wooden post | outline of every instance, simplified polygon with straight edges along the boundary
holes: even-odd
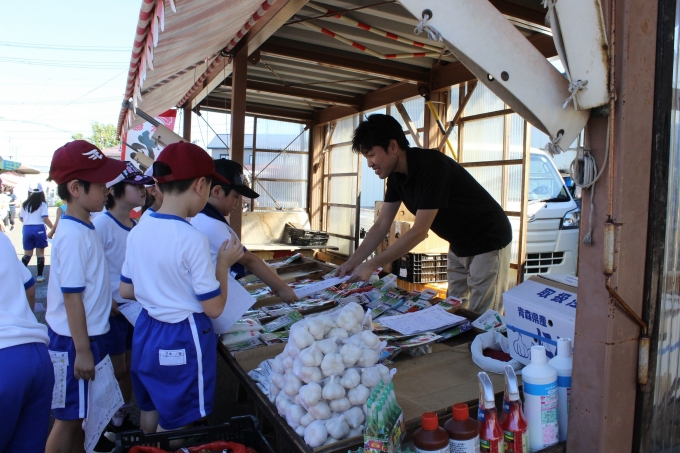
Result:
[[[231,109],[231,132],[230,155],[231,159],[243,165],[244,157],[245,129],[246,105],[246,94],[248,55],[247,48],[243,47],[233,58],[232,86]],[[235,233],[240,237],[242,232],[242,209],[236,209],[231,213],[230,220],[230,224]]]
[[[313,230],[322,230],[323,208],[322,200],[323,192],[324,167],[322,154],[325,146],[326,130],[326,126],[315,126],[310,129],[311,137],[311,149],[309,155],[309,160],[310,164],[309,171],[309,201],[308,210],[310,218],[310,225]]]
[[[523,160],[522,171],[521,194],[520,200],[521,204],[520,209],[520,221],[518,242],[517,269],[517,277],[516,282],[518,285],[523,282],[524,275],[524,269],[526,261],[526,243],[528,223],[527,213],[528,205],[529,175],[530,177],[530,157],[531,135],[530,124],[524,119],[523,126]],[[504,165],[504,170],[508,167]]]
[[[183,137],[187,142],[191,142],[191,133],[192,115],[192,111],[190,105],[192,103],[188,103],[183,109]]]

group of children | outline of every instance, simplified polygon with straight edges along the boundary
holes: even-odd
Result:
[[[15,259],[0,259],[0,363],[13,363],[11,371],[0,378],[0,401],[7,402],[0,413],[0,451],[35,451],[62,452],[83,451],[82,420],[88,416],[88,384],[95,379],[95,366],[109,354],[125,403],[111,420],[112,427],[131,427],[126,419],[133,391],[140,410],[140,426],[146,433],[181,428],[200,420],[212,412],[216,381],[216,336],[210,319],[221,315],[225,307],[230,279],[239,263],[266,282],[286,302],[297,300],[293,291],[257,257],[245,249],[224,218],[240,203],[240,194],[252,198],[259,196],[247,186],[240,164],[222,159],[215,161],[200,147],[184,142],[168,145],[153,165],[153,179],[128,164],[105,157],[94,145],[77,139],[55,151],[49,173],[67,207],[54,237],[47,297],[46,326],[38,323],[30,309],[35,290],[32,275]],[[142,306],[134,327],[122,313],[127,305],[138,303]],[[0,234],[0,252],[4,258],[15,254],[5,234]],[[129,218],[131,209],[144,205],[148,206],[138,225]],[[51,405],[56,422],[47,437]],[[91,221],[91,212],[107,211]],[[52,366],[62,360],[66,367]]]

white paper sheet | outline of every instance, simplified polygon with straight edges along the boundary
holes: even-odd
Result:
[[[415,312],[401,315],[380,318],[381,324],[404,335],[411,335],[429,331],[435,331],[448,326],[453,326],[465,322],[466,318],[449,313],[437,305],[429,308]]]
[[[230,275],[228,286],[228,297],[222,314],[218,318],[212,319],[213,326],[216,334],[220,334],[224,333],[236,323],[243,315],[257,300],[240,284]]]
[[[135,326],[137,319],[141,312],[142,308],[141,303],[134,301],[136,302],[130,302],[122,305],[118,307],[119,310],[132,325]]]
[[[53,392],[51,408],[53,409],[58,408],[65,408],[66,381],[68,369],[68,352],[50,351],[49,352],[54,369],[55,379],[55,383],[53,388]]]
[[[330,278],[325,280],[321,280],[302,287],[294,290],[294,291],[298,298],[306,297],[315,293],[344,282],[350,278],[350,276],[346,276],[341,278],[335,277]]]
[[[46,312],[46,309],[43,303],[38,303],[35,303],[34,309],[34,313]]]
[[[108,354],[100,363],[95,366],[95,380],[88,382],[88,402],[87,417],[83,422],[83,428],[85,435],[85,449],[87,453],[92,453],[103,431],[113,415],[124,403],[124,401],[117,381],[115,377],[112,363]]]

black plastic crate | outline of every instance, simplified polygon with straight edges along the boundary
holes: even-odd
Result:
[[[133,446],[153,446],[169,452],[175,452],[179,447],[170,447],[170,442],[179,439],[184,439],[188,442],[181,447],[199,446],[211,442],[223,440],[242,444],[253,449],[258,453],[275,453],[258,428],[258,420],[253,416],[244,416],[232,417],[230,421],[219,425],[168,431],[145,435],[141,430],[137,430],[118,433],[116,437],[116,453],[127,453]]]
[[[411,283],[435,283],[447,281],[447,277],[446,266],[437,266],[437,259],[440,255],[409,254],[392,262],[392,273],[405,280]]]
[[[291,243],[295,245],[311,246],[312,245],[327,245],[329,237],[328,233],[320,231],[308,230],[290,227],[287,228]]]

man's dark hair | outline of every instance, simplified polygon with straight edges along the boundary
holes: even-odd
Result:
[[[172,193],[180,194],[188,190],[197,178],[193,178],[191,179],[179,180],[163,183],[158,183],[158,188],[163,194]],[[172,172],[169,166],[162,162],[154,162],[153,169],[154,176],[159,177],[170,175]],[[210,185],[212,182],[212,176],[206,176],[206,180]]]
[[[126,187],[126,182],[121,181],[110,187],[114,190],[112,195],[110,191],[107,195],[107,199],[105,207],[108,210],[112,209],[115,206],[116,200],[124,196],[125,191]]]
[[[67,186],[68,182],[57,185],[57,193],[60,199],[62,199],[65,203],[69,203],[71,200],[71,195],[68,190]],[[91,183],[77,178],[78,183],[83,186],[83,189],[86,194],[89,193],[90,185]]]
[[[396,119],[391,116],[382,114],[372,114],[367,117],[355,130],[352,142],[352,150],[356,153],[365,153],[371,150],[375,146],[380,146],[387,152],[389,146],[390,140],[394,139],[401,149],[405,150],[409,148],[409,143],[403,131],[402,127]]]

